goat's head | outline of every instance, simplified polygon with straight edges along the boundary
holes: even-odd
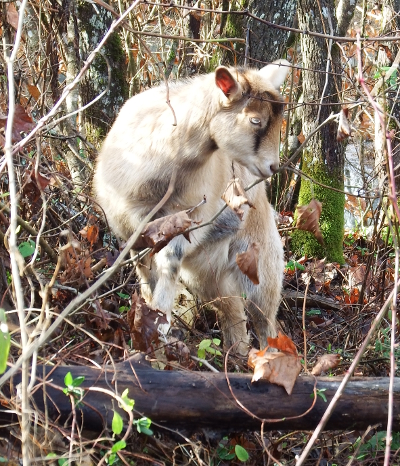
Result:
[[[248,168],[251,173],[257,176],[266,178],[272,175],[279,167],[279,153],[280,131],[282,120],[283,103],[279,90],[285,79],[290,65],[285,59],[268,65],[260,70],[244,69],[230,69],[221,66],[216,69],[215,76],[215,82],[219,90],[222,108],[211,122],[211,135],[220,150],[229,158]]]

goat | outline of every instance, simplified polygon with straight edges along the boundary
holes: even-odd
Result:
[[[177,177],[172,195],[156,216],[163,216],[193,207],[206,195],[207,203],[190,214],[194,221],[209,220],[224,205],[221,196],[233,174],[246,186],[258,178],[268,178],[279,167],[279,151],[283,104],[279,89],[286,77],[289,63],[283,60],[268,65],[260,70],[236,68],[218,67],[215,72],[169,85],[170,101],[176,115],[177,125],[173,126],[173,114],[165,102],[166,90],[164,86],[155,87],[133,97],[126,102],[110,131],[99,154],[94,181],[94,189],[111,227],[122,239],[128,239],[141,221],[161,199],[167,190],[173,171],[177,169]],[[218,312],[226,348],[237,342],[237,352],[244,354],[248,351],[249,337],[246,326],[246,308],[250,313],[261,348],[267,344],[267,337],[276,335],[276,314],[279,305],[284,263],[281,242],[275,223],[273,210],[266,197],[264,182],[248,191],[247,196],[255,208],[247,209],[242,223],[233,211],[225,209],[212,225],[192,231],[190,243],[182,235],[175,238],[152,258],[146,257],[136,267],[140,281],[142,295],[151,306],[166,313],[170,323],[178,279],[203,301],[212,301]],[[258,265],[259,285],[254,285],[239,269],[235,261],[237,254],[245,251],[255,241],[260,247]]]

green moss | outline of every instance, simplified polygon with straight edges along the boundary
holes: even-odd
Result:
[[[343,264],[344,209],[345,199],[344,194],[327,189],[313,183],[303,178],[301,185],[299,197],[299,205],[306,205],[314,198],[322,203],[322,212],[320,218],[319,224],[325,243],[324,248],[320,245],[312,234],[308,232],[299,230],[295,230],[292,235],[291,250],[298,255],[307,255],[321,258],[326,256],[328,260]],[[327,166],[322,162],[313,160],[314,154],[306,152],[303,157],[303,171],[317,181],[337,189],[343,190],[343,184],[341,172],[333,170],[328,171]]]
[[[236,57],[235,49],[240,48],[240,52],[244,54],[245,45],[242,43],[234,43],[232,44],[226,44],[229,48],[233,46],[233,51],[229,50],[225,47],[216,47],[207,69],[208,72],[214,71],[217,66],[221,64],[237,66],[242,61],[241,57]],[[245,33],[245,24],[243,15],[238,15],[230,14],[228,15],[224,15],[221,19],[222,37],[244,37]],[[230,11],[239,11],[247,9],[249,5],[249,0],[239,0],[231,3]],[[229,8],[229,2],[223,2],[223,8],[224,10]]]

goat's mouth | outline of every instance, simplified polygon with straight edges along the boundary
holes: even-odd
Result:
[[[255,176],[256,176],[263,179],[266,179],[272,176],[273,174],[272,170],[271,169],[267,169],[266,172],[261,171],[259,167],[255,166],[250,170]]]

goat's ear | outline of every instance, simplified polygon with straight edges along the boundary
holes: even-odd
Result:
[[[278,60],[270,64],[259,70],[259,72],[263,77],[265,79],[273,86],[278,90],[285,80],[289,70],[291,66],[287,60]]]
[[[216,69],[215,74],[215,80],[217,87],[219,87],[225,95],[227,97],[231,97],[239,90],[240,86],[239,84],[226,67],[221,66]]]

